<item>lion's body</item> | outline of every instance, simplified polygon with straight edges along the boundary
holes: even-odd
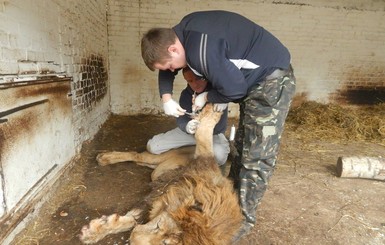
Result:
[[[232,182],[223,176],[213,156],[212,145],[212,131],[221,114],[214,112],[210,106],[199,115],[201,122],[196,134],[197,144],[194,155],[191,148],[186,148],[175,150],[159,155],[153,155],[149,153],[106,153],[98,156],[98,160],[102,165],[113,163],[111,159],[120,161],[129,158],[156,169],[153,174],[152,191],[145,200],[147,208],[133,209],[124,216],[115,214],[90,221],[90,225],[83,227],[80,239],[85,243],[95,243],[107,235],[133,229],[130,238],[130,245],[163,244],[173,245],[182,244],[212,245],[216,244],[221,245],[231,244],[231,240],[241,226],[242,216],[239,206],[237,197],[233,190]],[[138,220],[145,218],[145,224],[138,224]]]

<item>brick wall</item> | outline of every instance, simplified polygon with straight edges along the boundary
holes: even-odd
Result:
[[[108,24],[111,68],[110,69],[112,105],[112,112],[120,114],[131,114],[146,111],[161,111],[157,83],[157,74],[148,70],[140,58],[140,36],[150,28],[155,26],[170,27],[176,24],[185,15],[193,11],[213,9],[223,9],[237,12],[246,16],[264,27],[278,37],[291,51],[293,64],[298,82],[297,94],[303,96],[307,99],[323,102],[344,101],[348,103],[357,103],[357,98],[346,92],[354,88],[364,87],[370,90],[384,91],[385,49],[385,1],[367,0],[356,1],[340,0],[331,2],[318,0],[308,1],[293,0],[289,1],[252,1],[246,0],[236,1],[212,0],[204,1],[152,1],[148,0],[134,1],[110,1],[109,3]],[[174,91],[177,96],[185,84],[180,77],[174,86]]]
[[[73,117],[75,126],[76,144],[79,148],[83,141],[90,139],[98,130],[100,126],[106,119],[109,113],[108,72],[108,50],[107,27],[106,17],[107,13],[107,1],[82,1],[78,0],[66,1],[57,0],[53,2],[51,8],[57,8],[59,12],[55,19],[56,25],[51,28],[58,28],[51,32],[58,34],[59,40],[59,52],[57,57],[60,61],[62,69],[67,75],[72,77],[73,81],[71,85],[72,91],[72,95]],[[40,0],[43,3],[47,1]]]

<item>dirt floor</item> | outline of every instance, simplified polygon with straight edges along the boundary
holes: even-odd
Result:
[[[385,157],[385,147],[380,144],[364,142],[352,142],[326,141],[309,138],[303,141],[294,131],[286,130],[283,137],[278,165],[257,213],[258,217],[257,225],[251,233],[237,244],[243,245],[266,244],[348,244],[352,245],[385,244],[385,182],[373,180],[340,178],[336,176],[336,164],[339,156],[361,156]],[[39,214],[15,240],[12,245],[29,244],[50,245],[54,244],[71,245],[81,244],[77,236],[82,226],[88,223],[91,219],[116,212],[123,214],[149,191],[150,169],[128,162],[102,167],[97,165],[95,157],[99,152],[115,150],[122,151],[129,150],[144,151],[146,142],[155,134],[163,132],[175,126],[174,119],[158,116],[112,116],[101,129],[94,140],[84,145],[81,157],[73,169],[61,179],[55,194],[41,209]],[[109,236],[97,244],[128,244],[129,232]]]

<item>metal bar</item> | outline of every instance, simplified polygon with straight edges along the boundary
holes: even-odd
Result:
[[[14,108],[1,112],[0,113],[0,119],[5,116],[9,115],[24,109],[35,106],[41,104],[45,103],[45,102],[49,101],[48,99],[44,99],[42,100],[30,103],[20,106]]]
[[[64,77],[66,78],[58,78],[42,79],[26,81],[14,82],[0,83],[0,90],[8,89],[17,87],[26,86],[30,86],[44,84],[60,82],[67,82],[72,80],[72,78],[68,77]]]

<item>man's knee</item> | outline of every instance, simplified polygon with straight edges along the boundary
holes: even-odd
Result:
[[[154,154],[153,151],[153,146],[151,138],[147,143],[146,148],[147,151],[153,154]]]
[[[218,164],[218,165],[222,165],[226,163],[228,157],[228,153],[227,153],[223,151],[215,151],[214,149],[214,156]]]
[[[227,160],[227,156],[225,157],[221,156],[223,157],[219,156],[215,156],[216,162],[217,160],[218,165],[222,166],[223,164],[224,166]]]
[[[162,152],[160,148],[160,145],[158,141],[153,137],[153,138],[148,141],[146,146],[146,150],[151,153],[154,154],[161,154]]]
[[[229,143],[226,138],[223,134],[219,134],[214,136],[214,143],[213,148],[214,152],[214,156],[219,165],[222,165],[226,163],[230,150]]]

